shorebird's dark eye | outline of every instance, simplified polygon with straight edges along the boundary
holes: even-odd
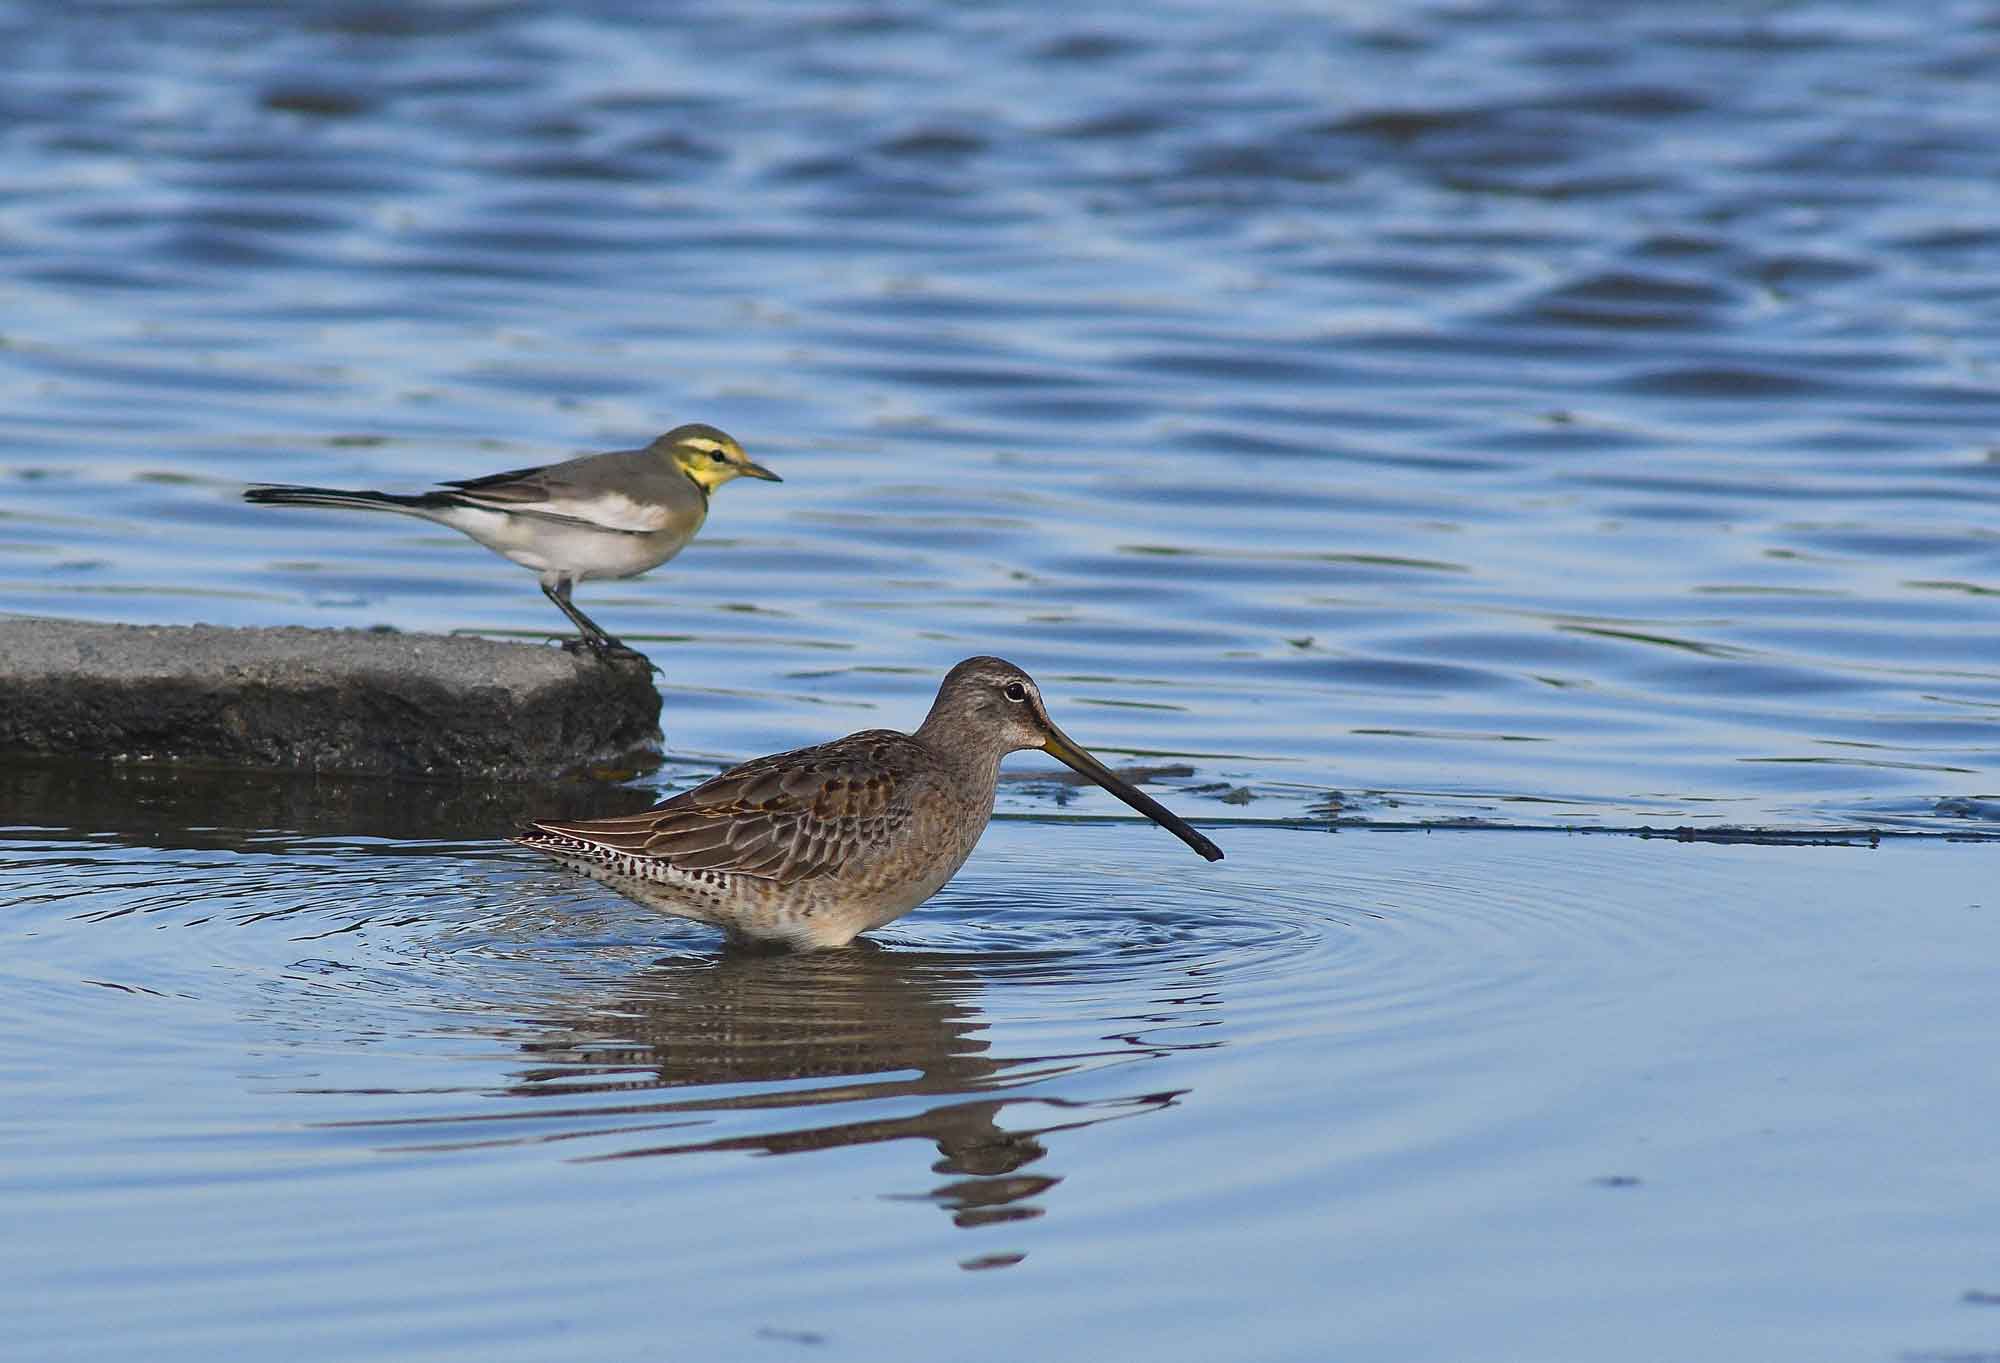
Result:
[[[1003,693],[1008,700],[1016,702],[1024,702],[1028,696],[1025,686],[1019,682],[1011,682],[1004,687]]]

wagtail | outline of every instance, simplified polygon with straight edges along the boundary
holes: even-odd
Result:
[[[697,423],[676,427],[644,448],[585,456],[550,465],[446,482],[433,491],[412,495],[279,485],[255,485],[244,491],[245,500],[255,503],[353,508],[408,514],[447,525],[511,560],[537,572],[543,592],[579,629],[583,637],[564,646],[588,648],[598,657],[641,656],[604,631],[571,602],[571,590],[578,581],[599,578],[624,579],[644,573],[677,554],[703,526],[712,490],[739,476],[782,482],[777,474],[750,460],[736,440],[713,426]]]

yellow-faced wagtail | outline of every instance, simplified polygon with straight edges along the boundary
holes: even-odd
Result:
[[[704,524],[711,491],[740,475],[781,482],[778,475],[750,460],[736,440],[713,426],[698,423],[678,426],[644,448],[585,456],[555,464],[442,483],[433,491],[412,495],[293,486],[255,485],[244,491],[245,500],[255,503],[355,508],[413,515],[452,527],[509,559],[538,572],[542,590],[582,632],[582,638],[565,647],[588,647],[597,657],[639,655],[601,629],[570,601],[574,583],[592,578],[629,578],[657,566],[680,551]]]

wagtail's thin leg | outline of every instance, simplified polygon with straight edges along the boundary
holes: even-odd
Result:
[[[570,597],[573,581],[567,577],[545,578],[540,582],[543,592],[581,630],[581,640],[565,642],[565,648],[588,648],[597,658],[645,658],[642,654],[611,636],[574,605]]]

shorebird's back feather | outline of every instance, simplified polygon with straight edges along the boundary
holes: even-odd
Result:
[[[934,766],[935,757],[915,739],[893,731],[872,729],[821,745],[760,758],[730,770],[651,809],[636,814],[586,821],[539,821],[513,841],[552,852],[564,842],[584,842],[624,857],[659,863],[681,870],[747,876],[786,886],[832,874],[867,849],[888,843],[910,824],[916,812],[916,786]]]

